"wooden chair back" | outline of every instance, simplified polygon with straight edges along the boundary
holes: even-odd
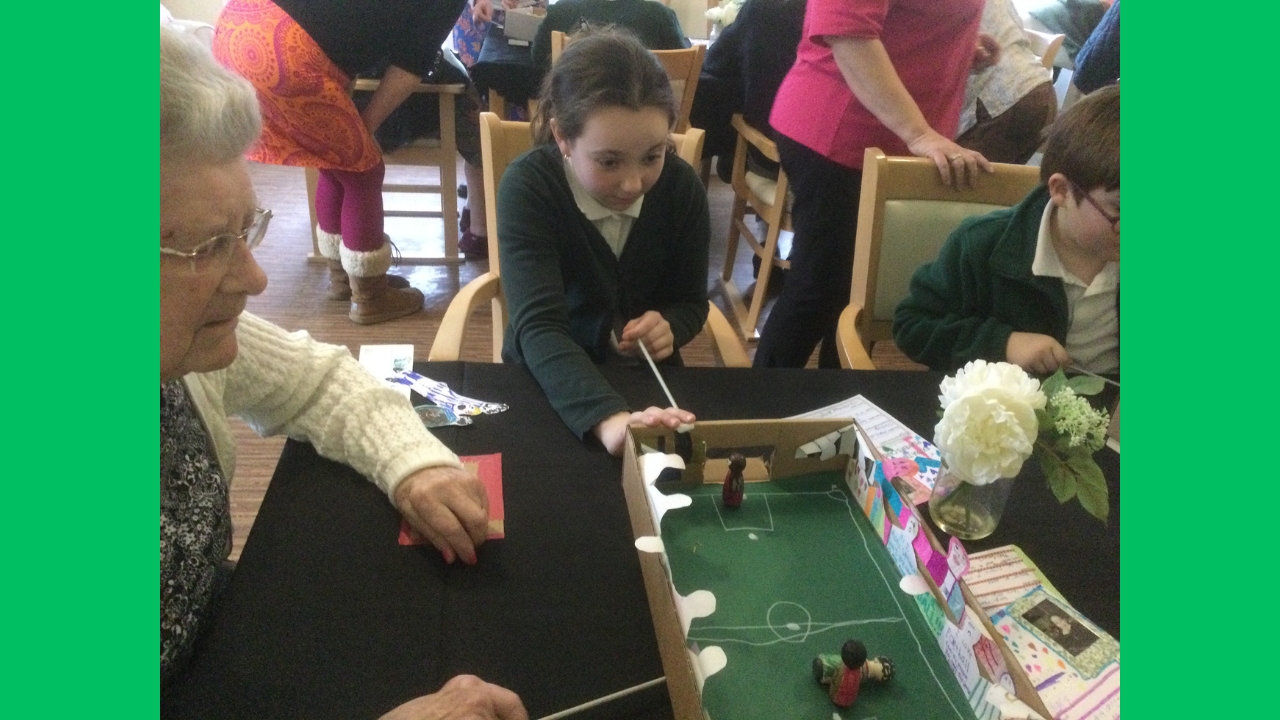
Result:
[[[684,133],[689,127],[689,120],[695,93],[705,55],[706,47],[702,45],[696,45],[688,49],[666,50],[651,50],[663,66],[671,83],[674,96],[677,102],[677,120],[675,133]],[[571,36],[560,31],[551,31],[551,57],[553,65],[558,60],[564,49],[572,40]]]
[[[675,133],[685,133],[690,126],[690,115],[705,55],[706,45],[695,45],[688,49],[652,51],[662,64],[671,82],[673,93],[677,102],[677,118]]]
[[[456,98],[467,90],[463,84],[432,84],[420,83],[412,92],[438,95],[439,138],[422,138],[383,156],[387,165],[412,165],[438,168],[439,183],[383,184],[382,192],[436,194],[440,195],[440,210],[388,210],[384,214],[389,217],[442,218],[444,234],[444,256],[402,255],[400,263],[411,265],[459,264],[465,260],[459,256],[458,202],[457,191],[457,151],[455,113]],[[307,168],[305,173],[313,243],[313,257],[322,259],[315,233],[317,219],[315,206],[318,171],[314,168]],[[353,85],[353,92],[373,92],[380,86],[380,79],[358,78]]]
[[[887,157],[879,148],[868,148],[865,152],[856,235],[850,305],[846,310],[860,316],[854,324],[858,340],[869,356],[873,342],[892,338],[892,321],[896,307],[908,292],[911,275],[923,264],[933,260],[948,237],[964,219],[1017,204],[1039,184],[1039,167],[995,163],[995,173],[979,173],[974,186],[957,188],[943,185],[936,166],[931,159],[912,157]]]
[[[790,262],[778,258],[778,242],[781,231],[791,229],[788,196],[789,188],[786,173],[779,166],[777,179],[773,181],[747,170],[748,146],[753,147],[768,159],[776,163],[780,162],[775,143],[764,134],[747,123],[741,114],[733,114],[732,123],[738,134],[730,185],[734,193],[725,261],[720,280],[743,337],[750,341],[758,339],[757,326],[773,269],[789,269]],[[746,302],[733,280],[739,239],[743,239],[761,263],[750,301]],[[746,219],[747,211],[753,212],[766,226],[763,236],[759,238]]]
[[[1055,63],[1055,59],[1065,39],[1065,34],[1054,34],[1037,31],[1032,29],[1024,28],[1024,32],[1033,53],[1040,57],[1042,65],[1047,69],[1052,69]]]
[[[551,61],[553,65],[559,58],[568,43],[568,35],[562,31],[554,30],[551,33]]]

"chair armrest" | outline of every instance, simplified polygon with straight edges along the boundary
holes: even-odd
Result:
[[[837,348],[840,361],[843,369],[872,370],[876,369],[857,331],[857,323],[863,311],[861,307],[851,303],[845,307],[838,319],[837,330]]]
[[[709,301],[709,312],[704,328],[710,337],[724,367],[751,367],[751,362],[738,338],[737,333],[717,306]]]
[[[773,162],[780,162],[776,144],[760,131],[748,124],[740,113],[735,113],[732,118],[731,124],[743,138]]]
[[[471,314],[477,306],[495,298],[500,290],[499,276],[487,272],[473,280],[463,287],[451,301],[441,322],[428,356],[428,361],[457,361],[460,355],[466,324]]]

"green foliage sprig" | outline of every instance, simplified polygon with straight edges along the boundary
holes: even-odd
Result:
[[[1043,382],[1041,388],[1047,400],[1045,408],[1036,410],[1039,429],[1033,452],[1040,463],[1051,490],[1061,504],[1076,497],[1085,510],[1106,524],[1109,514],[1109,501],[1106,480],[1093,455],[1105,444],[1109,417],[1107,412],[1093,409],[1084,396],[1096,395],[1104,388],[1102,379],[1089,376],[1077,376],[1067,379],[1061,369]]]

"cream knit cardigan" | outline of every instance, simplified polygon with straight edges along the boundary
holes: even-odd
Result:
[[[407,400],[372,376],[343,347],[319,343],[303,331],[290,333],[245,311],[241,314],[236,334],[240,349],[233,363],[223,370],[186,375],[185,383],[214,442],[221,468],[230,486],[237,456],[227,416],[239,415],[263,436],[285,433],[292,438],[311,442],[320,455],[348,465],[377,484],[391,498],[398,483],[416,470],[436,466],[462,467],[455,454],[427,431]]]

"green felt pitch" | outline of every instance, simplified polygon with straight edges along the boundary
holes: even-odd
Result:
[[[819,653],[839,653],[842,642],[853,637],[865,642],[869,656],[886,655],[894,661],[896,676],[886,684],[864,681],[856,704],[837,713],[842,718],[973,720],[973,713],[913,598],[899,588],[900,574],[837,473],[822,473],[788,480],[747,484],[743,505],[736,511],[723,507],[719,484],[680,489],[693,497],[692,506],[665,513],[661,531],[676,589],[682,595],[705,589],[716,595],[717,611],[692,622],[688,639],[699,648],[720,645],[727,657],[727,667],[706,680],[702,702],[713,720],[830,718],[836,709],[812,675],[811,662]]]

